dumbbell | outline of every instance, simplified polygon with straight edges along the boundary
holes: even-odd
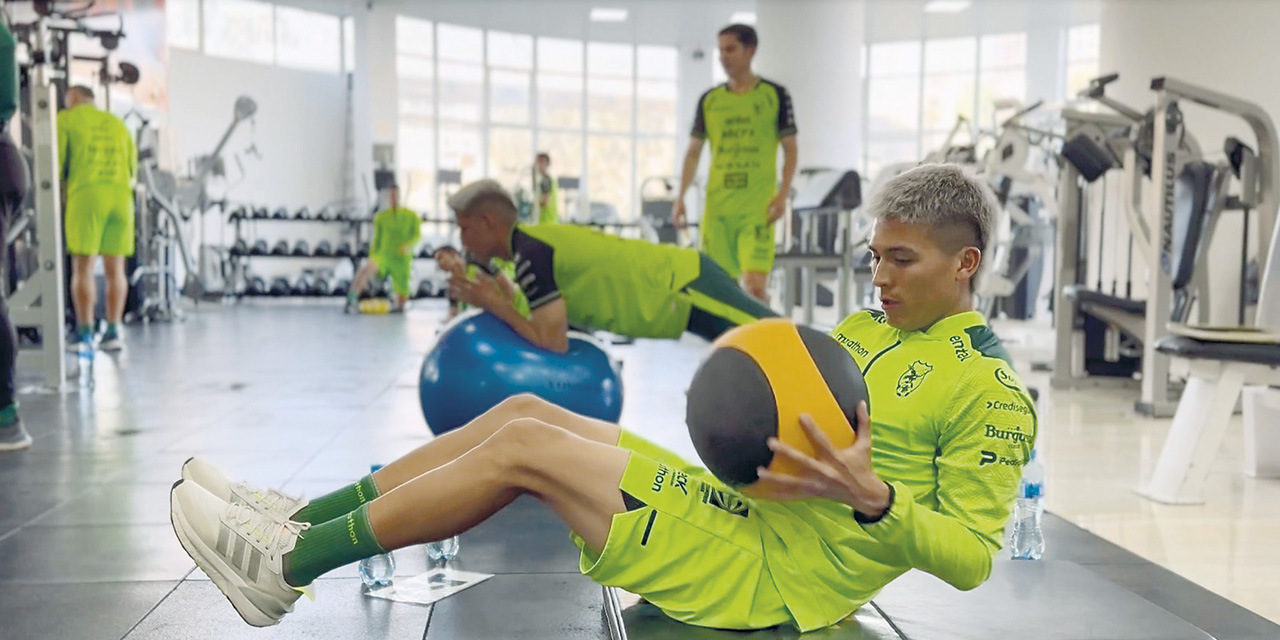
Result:
[[[301,206],[294,214],[294,220],[312,220],[312,215],[307,206]]]
[[[434,248],[429,244],[424,244],[421,248],[418,253],[418,258],[432,258],[434,254]]]
[[[272,219],[279,220],[287,220],[289,217],[288,210],[284,207],[277,208],[272,216]]]
[[[269,291],[266,280],[259,276],[252,276],[248,281],[246,292],[249,295],[260,296],[267,295]]]
[[[368,297],[385,297],[387,294],[387,290],[385,280],[377,278],[373,278],[370,282],[368,289]]]
[[[332,294],[333,286],[333,279],[331,275],[317,278],[313,286],[312,295],[323,296],[327,296]]]
[[[331,219],[331,215],[327,207],[316,214],[315,220],[320,221],[328,221]]]
[[[352,253],[352,245],[350,241],[342,241],[335,250],[333,255],[337,257],[351,257]]]
[[[280,240],[275,244],[271,250],[271,255],[278,256],[287,256],[290,252],[289,246],[287,240]]]
[[[339,209],[333,216],[334,221],[344,222],[348,220],[348,215],[346,209]]]
[[[370,242],[362,242],[358,251],[355,257],[361,258],[365,258],[369,256],[370,246]]]
[[[314,287],[315,281],[314,273],[309,270],[305,270],[295,279],[291,286],[291,294],[297,296],[303,296],[312,295]]]
[[[267,255],[269,252],[269,245],[265,239],[260,239],[255,242],[249,252],[250,255]]]
[[[244,239],[238,239],[232,246],[229,251],[231,256],[242,256],[250,253],[250,249],[247,243]]]
[[[276,277],[272,282],[268,293],[273,296],[288,296],[291,292],[292,288],[287,278],[281,277]]]
[[[351,284],[350,280],[343,278],[345,279],[339,279],[334,282],[332,290],[333,295],[338,296],[346,295],[349,289]]]
[[[415,292],[415,298],[422,298],[433,297],[435,294],[435,289],[433,283],[428,279],[424,279],[419,282]]]
[[[229,215],[229,220],[233,221],[243,219],[250,217],[245,205],[240,205],[233,209]]]
[[[267,219],[270,217],[268,208],[264,206],[260,207],[253,207],[252,212],[252,217],[255,219]]]
[[[311,252],[309,244],[306,240],[299,240],[292,250],[291,255],[296,256],[310,256]]]
[[[329,257],[333,255],[333,250],[329,240],[322,240],[317,243],[312,255],[319,257]]]

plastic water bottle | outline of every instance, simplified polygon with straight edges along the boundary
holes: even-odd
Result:
[[[446,563],[451,560],[457,555],[459,548],[459,540],[457,535],[449,538],[427,544],[427,554],[429,559],[433,562]]]
[[[1037,459],[1036,451],[1033,450],[1030,459],[1024,467],[1012,518],[1012,527],[1009,544],[1012,558],[1022,560],[1041,560],[1044,551],[1045,542],[1041,526],[1045,474],[1042,466]]]
[[[358,571],[363,584],[366,590],[376,590],[391,586],[396,567],[394,556],[391,551],[362,559],[358,565]],[[383,465],[372,465],[371,472],[376,472]]]

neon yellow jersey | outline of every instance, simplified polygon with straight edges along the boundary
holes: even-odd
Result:
[[[378,258],[404,258],[403,246],[411,250],[421,236],[421,220],[415,212],[402,207],[392,209],[386,209],[377,213],[374,219],[373,237],[369,254]]]
[[[554,177],[544,175],[539,179],[538,190],[539,199],[545,194],[547,198],[547,204],[539,209],[538,224],[556,224],[560,222],[558,211],[559,193],[557,181]]]
[[[948,316],[926,331],[902,332],[888,325],[882,313],[862,310],[846,319],[831,333],[854,358],[865,377],[869,391],[874,471],[895,489],[892,509],[878,522],[861,526],[854,520],[851,507],[832,501],[752,502],[759,516],[769,572],[802,632],[826,626],[839,621],[870,600],[890,581],[913,567],[932,574],[960,589],[974,588],[988,579],[1025,461],[1029,458],[1037,432],[1033,401],[1012,368],[1000,342],[977,311]]]
[[[515,263],[498,258],[493,258],[490,263],[489,267],[482,267],[475,263],[467,263],[465,274],[469,280],[475,281],[481,269],[493,277],[498,277],[499,271],[514,282],[515,278]],[[513,301],[513,305],[518,313],[523,317],[527,319],[531,317],[528,301],[521,290],[517,287]],[[467,302],[457,301],[459,311],[465,310],[471,307]]]
[[[57,114],[57,135],[62,176],[69,194],[86,187],[99,186],[118,186],[132,189],[137,171],[137,154],[132,135],[120,119],[89,104],[82,104]]]
[[[777,151],[779,140],[797,132],[789,94],[782,86],[761,78],[755,87],[741,95],[730,90],[727,84],[721,84],[709,90],[700,98],[691,135],[708,141],[711,146],[711,163],[706,194],[706,216],[720,216],[745,220],[766,219],[768,202],[777,194]]]
[[[511,242],[516,268],[516,283],[524,293],[532,310],[558,298],[564,298],[570,325],[602,330],[633,337],[678,338],[687,328],[692,301],[682,289],[699,276],[700,258],[697,250],[616,237],[583,226],[551,224],[514,228]]]

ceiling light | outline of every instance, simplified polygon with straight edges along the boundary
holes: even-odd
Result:
[[[925,13],[957,13],[967,10],[971,4],[970,0],[930,0],[924,7]]]
[[[628,15],[628,10],[620,8],[592,8],[590,14],[591,21],[596,22],[626,22]]]
[[[744,11],[732,13],[730,20],[730,24],[743,24],[754,25],[757,20],[756,12]]]

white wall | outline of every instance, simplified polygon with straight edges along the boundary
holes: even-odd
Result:
[[[312,72],[218,58],[184,50],[171,50],[168,65],[170,155],[166,164],[183,170],[193,157],[211,152],[232,121],[233,105],[238,96],[249,95],[258,105],[253,121],[241,124],[228,142],[224,154],[228,167],[228,179],[214,187],[216,195],[225,192],[229,200],[295,208],[305,204],[313,209],[341,196],[346,91],[343,77],[337,74]],[[253,143],[262,157],[254,158],[243,153]],[[239,155],[246,171],[241,179],[234,157]]]
[[[1148,85],[1155,76],[1169,76],[1258,103],[1274,117],[1280,112],[1280,85],[1273,81],[1272,63],[1280,57],[1280,3],[1249,0],[1216,0],[1212,2],[1135,2],[1123,0],[1106,0],[1101,8],[1101,70],[1120,72],[1120,79],[1108,93],[1143,110],[1151,106],[1155,97]],[[1209,254],[1212,323],[1234,323],[1238,286],[1238,269],[1242,230],[1240,213],[1224,213]],[[1236,135],[1256,149],[1251,132],[1240,120],[1193,105],[1183,105],[1189,129],[1210,159],[1222,158],[1222,142],[1226,135]],[[1256,228],[1249,232],[1256,239]]]

